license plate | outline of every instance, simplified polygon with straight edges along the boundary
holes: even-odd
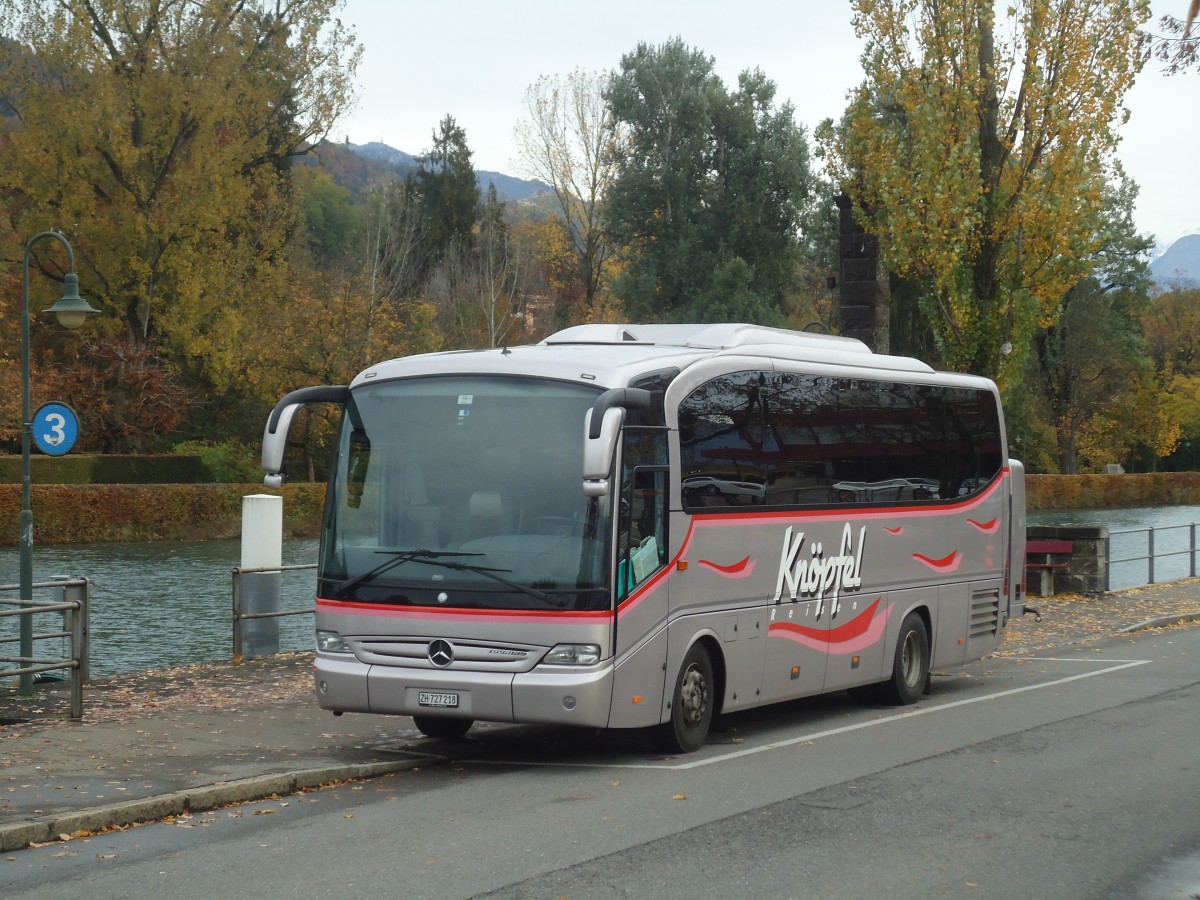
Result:
[[[425,692],[423,691],[418,693],[418,701],[419,705],[425,707],[448,708],[457,708],[459,704],[459,695],[455,693],[441,692]]]

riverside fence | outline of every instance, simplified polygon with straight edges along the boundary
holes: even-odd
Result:
[[[278,652],[278,618],[315,614],[315,606],[297,609],[280,609],[281,586],[280,579],[283,573],[316,569],[316,563],[269,567],[236,567],[232,569],[233,658],[240,659],[248,655],[261,655],[262,648],[268,648],[266,652]],[[258,633],[249,633],[257,627]],[[247,654],[249,647],[254,651]]]
[[[1197,577],[1197,523],[1183,525],[1109,531],[1107,549],[1108,553],[1107,566],[1110,584],[1114,581],[1113,570],[1122,566],[1121,572],[1129,571],[1145,574],[1140,584],[1150,584]],[[1124,576],[1119,582],[1130,580]]]
[[[0,585],[0,620],[11,620],[19,624],[24,616],[33,624],[31,655],[13,655],[7,651],[16,643],[20,654],[21,636],[0,636],[0,679],[31,677],[66,669],[70,685],[69,718],[81,720],[83,713],[83,686],[89,679],[89,634],[90,582],[87,578],[69,578],[46,582],[33,583],[33,590],[52,591],[52,599],[9,597],[8,593],[19,593],[19,585]],[[56,657],[52,652],[53,642],[58,639],[60,651]]]
[[[1048,581],[1049,593],[1097,593],[1122,590],[1196,577],[1200,550],[1196,523],[1136,528],[1110,529],[1104,526],[1064,525],[1060,526],[1038,525],[1028,527],[1027,534],[1030,541],[1045,540],[1070,541],[1069,564],[1054,572]]]

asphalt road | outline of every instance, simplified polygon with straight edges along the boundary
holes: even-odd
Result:
[[[631,736],[496,726],[472,730],[473,739],[440,745],[442,762],[362,784],[344,785],[6,855],[0,862],[0,890],[6,898],[205,897],[497,897],[501,898],[760,897],[1185,898],[1200,891],[1200,628],[1179,628],[1133,635],[1042,658],[995,658],[938,675],[932,695],[904,710],[864,707],[841,695],[736,716],[698,754],[663,758]],[[398,755],[418,749],[398,742]]]

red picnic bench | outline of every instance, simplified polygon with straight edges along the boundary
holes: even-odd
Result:
[[[1054,594],[1054,572],[1059,571],[1069,571],[1071,565],[1070,558],[1074,549],[1072,541],[1060,539],[1038,539],[1027,539],[1025,564],[1027,576],[1037,572],[1040,589],[1036,592],[1044,597]]]

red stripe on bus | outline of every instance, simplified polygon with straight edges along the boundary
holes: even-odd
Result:
[[[914,553],[913,558],[936,570],[946,572],[952,572],[957,569],[962,559],[962,555],[959,550],[955,550],[946,556],[939,559],[934,559],[919,553]]]
[[[769,631],[786,631],[813,638],[824,643],[835,644],[843,643],[858,637],[867,632],[882,598],[877,598],[869,607],[853,619],[836,628],[828,629],[819,629],[784,621],[770,623]]]
[[[754,570],[756,563],[751,556],[747,556],[739,562],[729,565],[722,565],[709,560],[699,559],[699,564],[711,569],[727,577],[734,578],[743,578],[749,576]]]
[[[611,620],[613,611],[574,611],[566,610],[549,613],[538,610],[470,609],[459,608],[449,609],[430,607],[399,607],[381,604],[373,604],[354,601],[341,601],[318,599],[316,605],[319,612],[358,615],[374,615],[399,618],[422,618],[433,617],[450,620],[477,621],[500,621],[516,619],[527,621],[550,623],[560,622],[565,618],[575,621],[586,620],[605,623]]]

